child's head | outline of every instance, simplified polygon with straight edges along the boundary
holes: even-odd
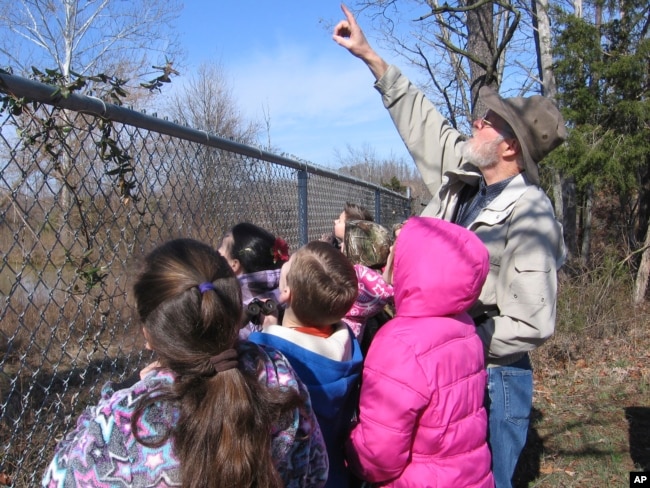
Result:
[[[251,223],[239,223],[233,227],[223,239],[218,253],[224,256],[237,275],[272,269],[279,269],[288,258],[288,247],[285,241],[276,237],[266,230]]]
[[[362,220],[348,220],[345,224],[345,230],[342,248],[343,252],[353,264],[360,264],[375,269],[380,269],[386,265],[392,242],[390,231],[381,225],[374,222]]]
[[[343,240],[345,229],[345,221],[356,220],[375,221],[372,213],[365,208],[357,204],[346,202],[342,212],[334,222],[334,235],[339,239]]]
[[[411,317],[428,315],[433,316],[450,316],[467,311],[479,298],[482,288],[490,269],[489,253],[485,245],[475,233],[459,225],[437,218],[412,216],[404,225],[395,243],[393,277],[395,303],[398,314],[404,314]]]
[[[238,334],[242,312],[240,285],[225,259],[209,246],[191,239],[176,239],[163,244],[146,256],[143,269],[134,285],[134,294],[138,313],[143,325],[148,344],[157,352],[160,363],[179,373],[208,365],[209,358],[233,346]]]
[[[289,261],[283,266],[280,279],[280,299],[287,302],[298,321],[304,325],[315,326],[327,326],[339,321],[349,311],[357,297],[358,291],[356,273],[352,264],[342,253],[328,243],[315,241],[307,244],[294,253]]]
[[[139,429],[141,417],[149,406],[170,400],[179,406],[179,415],[172,429],[167,429],[163,437],[155,442],[166,443],[169,438],[180,463],[180,475],[183,486],[190,486],[193,479],[213,480],[200,486],[281,486],[281,481],[271,449],[272,433],[287,418],[294,418],[296,408],[303,404],[303,400],[295,389],[266,386],[240,356],[245,353],[245,344],[238,341],[242,308],[240,284],[224,257],[208,245],[189,239],[177,239],[165,243],[146,256],[143,269],[134,286],[136,305],[148,342],[157,355],[161,367],[172,370],[176,375],[173,385],[162,385],[139,398],[131,422],[131,431],[138,442],[147,446],[153,443],[150,430]],[[233,426],[239,426],[233,434]]]

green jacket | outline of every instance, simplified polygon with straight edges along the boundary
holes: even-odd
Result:
[[[557,271],[566,257],[561,225],[556,220],[551,202],[540,187],[529,182],[524,172],[511,181],[501,194],[484,209],[470,226],[488,248],[490,255],[490,272],[478,300],[469,312],[477,324],[477,331],[484,343],[488,365],[508,365],[540,345],[553,334],[555,326],[557,291]],[[465,185],[478,186],[481,175],[476,167],[462,160],[461,149],[465,138],[449,124],[426,97],[395,66],[391,66],[375,86],[382,95],[383,101],[433,197],[421,215],[452,220],[458,203],[458,198]]]

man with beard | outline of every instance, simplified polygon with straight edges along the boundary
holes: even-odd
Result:
[[[474,231],[490,252],[490,272],[479,298],[470,311],[485,348],[488,382],[486,401],[489,418],[489,441],[493,458],[492,465],[497,487],[510,486],[519,455],[525,445],[532,402],[532,370],[528,353],[539,346],[553,334],[556,314],[557,270],[564,260],[565,252],[561,227],[556,221],[551,203],[539,185],[538,163],[567,137],[562,115],[551,100],[542,96],[501,98],[493,88],[485,86],[479,90],[479,98],[488,109],[485,116],[473,122],[473,135],[468,141],[451,126],[417,88],[394,66],[389,66],[371,47],[349,10],[342,6],[346,18],[335,26],[333,39],[355,56],[364,61],[376,78],[375,88],[381,93],[383,101],[433,197],[421,215],[452,221]]]

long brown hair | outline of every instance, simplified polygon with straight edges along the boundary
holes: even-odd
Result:
[[[302,402],[297,392],[270,388],[260,383],[255,373],[242,370],[241,365],[218,373],[210,359],[227,350],[236,348],[242,307],[240,285],[224,258],[209,246],[190,239],[176,239],[162,245],[145,257],[144,268],[133,287],[138,313],[146,331],[149,344],[157,354],[160,365],[176,373],[175,383],[169,389],[153,391],[139,403],[130,425],[138,442],[153,447],[163,445],[171,436],[175,452],[180,462],[182,487],[187,488],[246,487],[274,488],[282,486],[282,480],[274,465],[271,453],[271,427]],[[147,407],[161,401],[177,402],[181,411],[177,425],[161,439],[154,442],[140,438],[136,424]],[[209,284],[201,293],[198,285]]]

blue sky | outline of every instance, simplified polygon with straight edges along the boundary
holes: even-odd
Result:
[[[369,146],[380,159],[395,156],[410,159],[373,85],[374,79],[365,65],[332,40],[332,25],[344,18],[338,1],[286,0],[275,2],[259,0],[215,0],[207,1],[187,0],[178,25],[182,41],[187,50],[190,71],[202,62],[219,61],[228,77],[240,110],[247,117],[262,120],[265,109],[269,112],[271,144],[282,151],[323,166],[331,166],[335,161],[335,150],[347,155],[347,144],[356,149]]]

